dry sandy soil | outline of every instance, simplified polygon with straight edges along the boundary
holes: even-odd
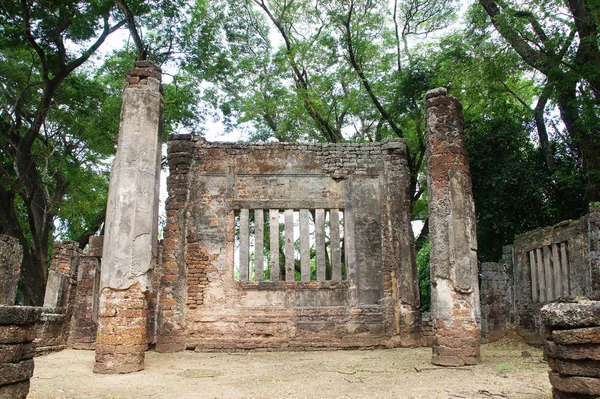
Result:
[[[69,350],[36,358],[29,399],[51,399],[92,398],[96,399],[223,398],[346,398],[483,399],[546,399],[551,398],[551,389],[547,375],[547,364],[543,361],[541,350],[528,346],[512,335],[498,342],[482,346],[482,365],[462,368],[437,368],[430,363],[431,350],[427,348],[361,351],[301,352],[194,353],[190,351],[173,354],[161,354],[151,351],[146,353],[146,368],[142,372],[125,375],[97,375],[92,373],[94,352]]]

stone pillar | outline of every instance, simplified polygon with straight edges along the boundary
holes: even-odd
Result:
[[[78,243],[74,241],[66,241],[54,244],[54,249],[46,287],[44,302],[44,307],[49,308],[53,308],[66,307],[68,303],[72,280],[75,276],[77,272],[78,260]]]
[[[457,99],[446,95],[446,89],[440,88],[428,92],[425,97],[425,108],[427,131],[427,167],[431,254],[432,313],[435,331],[432,362],[437,365],[456,366],[480,363],[480,310],[477,271],[477,246],[475,228],[475,214],[468,161],[464,143],[462,107]]]
[[[100,287],[100,297],[94,373],[127,373],[141,370],[144,366],[144,354],[147,347],[146,333],[147,309],[147,296],[152,287],[152,273],[157,254],[157,238],[163,105],[160,69],[148,61],[138,61],[128,75],[123,95],[117,152],[111,171],[106,219]]]
[[[593,301],[583,298],[579,298],[572,303],[551,303],[544,306],[539,312],[547,332],[547,339],[544,346],[544,357],[547,361],[551,369],[549,376],[554,399],[595,399],[600,397],[600,301]]]
[[[415,255],[414,240],[411,225],[411,208],[409,186],[410,177],[408,169],[405,142],[398,140],[389,139],[381,145],[384,168],[385,190],[385,207],[382,220],[383,256],[384,269],[389,272],[389,279],[394,302],[395,332],[400,335],[400,346],[415,346],[421,344],[421,321],[419,289]],[[387,272],[384,278],[384,285],[388,280]]]
[[[0,399],[25,399],[29,391],[30,379],[33,374],[35,352],[33,342],[35,335],[34,324],[39,318],[42,311],[42,307],[0,306]]]
[[[20,273],[22,258],[22,248],[17,239],[7,235],[0,235],[0,305],[14,305],[15,303],[17,287]]]

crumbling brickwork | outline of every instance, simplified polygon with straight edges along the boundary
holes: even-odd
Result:
[[[34,324],[40,316],[43,308],[7,306],[0,306],[0,399],[25,399],[29,391],[29,381],[33,374],[34,366],[33,358],[35,353],[33,341],[35,334]]]
[[[0,305],[6,305],[10,306],[15,304],[18,281],[20,276],[20,272],[22,259],[22,248],[17,239],[7,235],[0,234]]]
[[[186,347],[206,350],[267,348],[272,350],[285,348],[302,349],[412,345],[420,344],[420,316],[410,221],[410,206],[405,144],[401,141],[369,144],[308,144],[208,143],[188,135],[170,136],[168,151],[170,174],[168,179],[167,222],[158,300],[157,331],[157,350],[180,350]],[[236,281],[233,264],[236,255],[234,211],[242,209],[261,210],[268,216],[271,209],[277,211],[306,209],[317,214],[319,209],[344,217],[344,275],[334,273],[325,280],[322,274],[316,282],[303,273],[302,281],[295,281],[288,271],[271,270],[278,277],[269,281]]]
[[[99,293],[100,261],[102,253],[102,236],[92,236],[86,253],[80,257],[79,261],[77,277],[77,287],[73,305],[73,315],[71,321],[68,346],[77,349],[94,349],[95,345],[97,330],[97,324]]]
[[[43,311],[36,326],[36,353],[39,355],[62,350],[66,348],[70,325],[77,288],[77,274],[81,256],[78,243],[71,241],[55,242],[46,288]]]
[[[583,299],[570,303],[558,302],[545,305],[540,312],[543,323],[547,329],[547,339],[544,346],[544,355],[550,367],[549,378],[553,388],[553,399],[595,399],[600,397],[600,302]]]
[[[455,366],[480,363],[480,313],[477,271],[477,246],[475,228],[475,214],[468,161],[464,143],[462,107],[457,99],[446,95],[446,89],[435,89],[425,95],[425,106],[427,130],[427,171],[431,252],[432,315],[434,320],[435,336],[433,342],[433,364]]]
[[[99,325],[96,346],[96,360],[93,372],[104,374],[125,373],[138,371],[144,368],[144,357],[147,346],[146,330],[147,324],[147,304],[145,294],[140,284],[138,283],[123,290],[106,289],[103,294],[99,312]]]
[[[485,342],[492,342],[501,338],[511,331],[514,316],[513,311],[513,294],[514,288],[512,276],[513,262],[513,246],[505,246],[503,249],[503,257],[501,261],[496,263],[488,262],[481,264],[480,278],[481,312],[481,328],[482,340]]]

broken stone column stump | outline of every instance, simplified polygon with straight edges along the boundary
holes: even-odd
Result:
[[[20,272],[22,259],[22,248],[17,239],[7,235],[0,234],[0,305],[5,305],[10,306],[15,304],[18,281],[20,276]]]
[[[544,355],[551,369],[549,377],[553,390],[553,399],[591,399],[600,398],[600,301],[592,301],[582,298],[570,303],[555,302],[545,305],[540,311],[541,318],[547,330],[547,339],[544,346]]]
[[[34,368],[34,363],[33,359],[35,352],[33,341],[35,337],[35,322],[40,318],[42,307],[0,306],[0,399],[23,399],[27,397]]]
[[[144,369],[144,357],[147,346],[147,299],[152,288],[153,270],[157,256],[158,211],[162,135],[163,105],[160,68],[147,61],[138,61],[128,75],[123,95],[117,152],[111,169],[100,282],[100,295],[94,373],[127,373]]]
[[[429,91],[425,97],[425,108],[427,131],[427,168],[431,253],[432,315],[435,332],[432,349],[433,353],[432,362],[437,365],[448,366],[459,366],[480,363],[480,310],[477,271],[477,246],[475,228],[475,214],[469,167],[465,146],[463,128],[462,105],[456,98],[448,96],[445,88]]]

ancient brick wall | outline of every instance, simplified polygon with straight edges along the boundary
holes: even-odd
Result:
[[[77,276],[77,287],[73,305],[73,315],[70,322],[70,330],[68,342],[68,347],[79,349],[94,349],[96,339],[98,319],[99,283],[101,263],[103,236],[92,236],[85,254],[80,255]]]
[[[81,257],[81,252],[78,248],[78,243],[71,241],[55,243],[46,288],[43,311],[36,325],[36,337],[35,341],[37,354],[39,355],[61,350],[66,348],[77,288],[77,276],[78,268]]]
[[[420,317],[410,222],[405,144],[401,140],[372,144],[233,144],[211,143],[183,135],[170,137],[168,153],[169,167],[167,213],[158,299],[156,350],[262,348],[330,348],[411,345],[420,343]],[[318,265],[318,243],[314,258],[303,233],[306,218],[314,219],[317,227],[324,214],[327,221],[327,243],[333,249],[324,256],[332,263],[327,272]],[[287,237],[276,250],[269,252],[279,232],[278,225]],[[266,247],[269,251],[255,250],[249,258],[248,242]],[[272,268],[264,256],[276,259],[274,253],[281,253],[281,262]],[[262,242],[264,230],[273,232],[270,243]],[[295,234],[300,250],[296,250],[288,238]],[[287,223],[300,214],[299,228]],[[235,258],[245,265],[234,270]],[[236,237],[246,237],[247,243],[236,242]],[[320,239],[315,226],[315,243]],[[312,274],[308,265],[315,263]]]
[[[590,251],[592,243],[590,229],[590,214],[579,219],[564,221],[556,225],[532,231],[516,237],[514,245],[514,273],[516,321],[517,332],[529,343],[538,345],[543,342],[544,328],[538,312],[544,304],[566,296],[593,296],[593,286],[598,284],[598,273],[594,274],[590,256],[594,254]]]
[[[514,297],[513,292],[514,288],[512,278],[512,270],[513,264],[512,260],[513,246],[505,246],[502,262],[493,263],[491,262],[481,264],[480,279],[481,326],[482,342],[493,342],[505,336],[511,329],[514,317],[513,306]]]

